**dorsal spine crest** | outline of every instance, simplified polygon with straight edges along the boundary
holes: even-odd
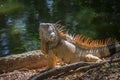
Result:
[[[105,46],[113,44],[115,42],[117,42],[117,40],[112,38],[108,38],[103,40],[92,40],[90,37],[86,38],[85,36],[81,35],[74,35],[76,34],[72,35],[67,32],[65,32],[64,26],[63,26],[59,24],[55,24],[55,28],[56,26],[59,32],[59,35],[61,38],[66,40],[74,44],[87,49],[92,48],[94,48],[105,47]]]

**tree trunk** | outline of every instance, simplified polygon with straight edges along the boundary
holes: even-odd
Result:
[[[47,66],[47,59],[43,53],[39,50],[35,50],[37,51],[31,51],[24,53],[15,55],[11,55],[4,57],[0,57],[0,73],[11,71],[18,69],[25,68],[30,69],[39,68]]]

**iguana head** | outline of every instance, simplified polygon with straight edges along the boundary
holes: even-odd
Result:
[[[47,42],[53,42],[57,39],[58,35],[58,33],[56,27],[54,27],[54,24],[50,23],[41,23],[40,26],[40,30],[39,28],[40,32],[40,37],[42,38]]]
[[[49,48],[53,48],[57,47],[60,41],[59,34],[58,35],[58,30],[55,26],[54,24],[50,23],[40,23],[39,31],[40,33],[40,38],[42,42],[42,49],[45,53],[49,53],[47,52]]]

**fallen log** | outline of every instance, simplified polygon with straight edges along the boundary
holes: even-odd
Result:
[[[51,78],[49,77],[54,76],[58,74],[68,72],[72,70],[74,71],[70,73],[70,74],[80,71],[88,70],[102,65],[106,63],[108,63],[112,61],[110,60],[108,60],[100,63],[86,62],[78,62],[67,65],[57,68],[52,69],[48,71],[41,73],[31,77],[29,80],[41,80]],[[114,59],[112,62],[113,63],[114,62],[120,62],[120,61],[119,57],[118,59]]]
[[[45,56],[40,50],[35,50],[37,51],[31,51],[20,54],[15,55],[11,55],[4,57],[0,57],[0,73],[7,72],[20,69],[23,68],[31,69],[45,67],[43,66],[47,66],[47,60]]]

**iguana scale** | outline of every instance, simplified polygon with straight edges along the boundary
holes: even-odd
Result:
[[[88,38],[87,39],[80,35],[81,36],[76,36],[74,37],[63,32],[62,29],[58,28],[57,25],[58,24],[46,23],[41,23],[39,28],[40,36],[42,44],[42,49],[43,53],[47,54],[48,56],[49,63],[48,64],[49,68],[55,67],[56,61],[56,56],[61,59],[65,62],[67,63],[71,63],[81,61],[94,62],[98,62],[102,61],[102,58],[109,56],[115,53],[118,53],[120,50],[120,46],[119,42],[113,39],[107,39],[103,41],[104,40],[100,41],[93,41]]]

